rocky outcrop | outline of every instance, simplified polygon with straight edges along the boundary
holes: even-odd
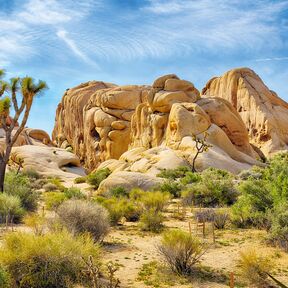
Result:
[[[85,171],[81,167],[79,158],[74,154],[64,149],[54,147],[49,135],[45,131],[38,129],[25,128],[19,136],[12,150],[10,157],[10,165],[17,167],[20,165],[24,170],[28,170],[32,169],[36,171],[41,175],[59,177],[66,181],[70,181],[80,175],[85,175]],[[5,149],[5,132],[0,127],[0,152]],[[12,133],[14,135],[18,128],[17,126]]]
[[[56,145],[63,148],[70,146],[80,158],[86,167],[90,170],[107,167],[113,172],[100,186],[100,190],[108,189],[114,185],[121,185],[130,188],[134,185],[147,189],[148,183],[155,185],[159,180],[156,176],[162,168],[175,168],[181,165],[191,166],[196,151],[194,137],[203,138],[211,146],[207,152],[200,155],[196,163],[197,170],[201,170],[211,166],[229,170],[235,174],[254,165],[262,165],[255,159],[259,156],[250,145],[248,133],[242,120],[234,107],[227,101],[221,98],[207,97],[203,98],[191,82],[179,79],[175,74],[161,76],[150,86],[117,86],[100,82],[89,82],[67,91],[57,109],[55,128],[53,132],[53,139]]]
[[[241,117],[249,134],[249,140],[256,148],[255,150],[259,152],[259,149],[267,156],[275,152],[288,149],[288,103],[279,98],[276,93],[268,89],[259,76],[253,70],[246,68],[242,68],[229,71],[222,76],[211,79],[206,85],[202,92],[205,97],[220,97],[229,101],[237,111]],[[248,149],[243,147],[243,151]]]

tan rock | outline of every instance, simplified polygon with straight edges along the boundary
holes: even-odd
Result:
[[[288,104],[283,100],[278,97],[276,93],[268,89],[267,87],[256,73],[250,69],[246,68],[239,68],[227,72],[222,76],[211,79],[206,85],[202,92],[206,96],[223,98],[229,101],[235,108],[240,115],[249,133],[250,142],[260,149],[267,156],[272,153],[279,151],[288,149]]]
[[[167,74],[169,75],[165,75],[160,77],[155,80],[152,86],[154,88],[159,89],[163,89],[165,85],[166,80],[171,79],[179,79],[177,75],[173,74]]]

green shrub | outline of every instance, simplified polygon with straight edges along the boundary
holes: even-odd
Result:
[[[58,188],[54,189],[55,192],[55,190],[58,190],[62,192],[64,191],[65,187],[63,184],[61,179],[54,177],[55,178],[50,178],[46,181],[48,181],[48,183],[50,183],[56,186]],[[52,191],[53,191],[53,190],[50,190]]]
[[[268,237],[268,243],[281,248],[285,251],[288,252],[288,204],[284,204],[281,206],[277,207],[275,211],[272,211],[275,213],[271,213],[271,229],[269,230]]]
[[[27,227],[31,228],[36,235],[41,235],[43,234],[46,227],[46,220],[45,216],[41,216],[36,213],[33,213],[25,215],[24,219],[24,223]]]
[[[191,273],[193,268],[203,255],[205,251],[204,244],[200,242],[197,238],[189,233],[179,230],[172,230],[167,232],[163,235],[161,243],[158,247],[158,250],[163,257],[167,264],[174,273],[187,275]]]
[[[167,180],[159,187],[157,187],[157,191],[158,190],[162,192],[167,192],[174,196],[176,198],[180,197],[181,193],[182,187],[180,183],[176,181]]]
[[[71,188],[65,188],[64,193],[68,199],[84,199],[86,198],[85,194],[83,194],[79,188],[73,187],[69,187]]]
[[[215,180],[211,182],[207,181],[200,182],[192,185],[182,192],[183,203],[186,205],[191,205],[207,207],[211,207],[224,206],[232,204],[236,201],[238,194],[231,180],[218,180],[220,181]]]
[[[5,223],[6,222],[8,224],[14,222],[19,222],[19,221],[22,217],[24,213],[24,211],[22,207],[21,206],[21,202],[19,197],[10,195],[5,193],[0,193],[0,209],[1,223]]]
[[[181,184],[186,185],[198,182],[200,182],[202,178],[201,179],[201,174],[199,173],[187,172],[184,177],[180,180]]]
[[[140,218],[140,228],[144,231],[149,231],[157,233],[163,230],[164,224],[163,226],[164,217],[161,212],[152,209],[150,210],[144,211]]]
[[[114,197],[107,199],[103,198],[97,199],[99,203],[101,203],[108,211],[110,216],[110,220],[112,225],[117,225],[122,218],[125,217],[127,221],[129,221],[133,222],[138,220],[141,214],[141,208],[135,203],[133,203],[127,199],[123,198],[119,198],[121,199]]]
[[[31,182],[28,177],[20,173],[21,174],[17,174],[14,172],[8,172],[5,176],[5,182],[4,191],[8,194],[17,197],[19,197],[21,202],[21,206],[27,211],[32,211],[30,212],[36,211],[38,205],[39,195],[36,191],[31,188]]]
[[[129,196],[129,198],[133,201],[137,201],[144,195],[145,195],[146,192],[143,190],[139,188],[134,188],[130,191]]]
[[[109,218],[107,210],[103,207],[96,203],[89,202],[81,200],[69,200],[60,205],[57,211],[60,221],[72,234],[76,235],[81,234],[86,232],[90,233],[95,241],[102,241],[107,234],[110,227],[109,222]]]
[[[182,178],[186,176],[187,173],[191,171],[188,167],[184,166],[179,166],[178,168],[174,169],[162,169],[160,173],[156,175],[158,176],[156,177],[167,178],[165,179],[176,180],[178,178]]]
[[[148,191],[144,193],[138,201],[142,204],[145,210],[150,210],[152,209],[158,212],[161,211],[163,211],[165,207],[168,203],[170,199],[170,194],[166,192],[148,192]]]
[[[43,185],[43,188],[45,192],[49,192],[56,191],[58,190],[58,186],[52,183],[47,183]]]
[[[0,249],[0,262],[10,274],[12,279],[12,287],[27,288],[70,288],[77,284],[87,284],[88,280],[81,275],[86,268],[83,259],[88,259],[89,256],[92,256],[96,263],[99,261],[99,247],[95,246],[93,240],[87,235],[74,237],[66,232],[51,234],[50,233],[39,236],[28,233],[22,233],[18,232],[6,234]]]
[[[9,288],[11,287],[11,283],[10,276],[5,270],[4,268],[0,266],[0,287],[3,288]]]
[[[109,191],[107,196],[112,197],[120,198],[123,197],[127,197],[129,196],[129,192],[123,187],[120,186],[112,188],[110,191]]]
[[[270,287],[272,286],[267,286],[268,282],[268,277],[266,273],[270,273],[273,266],[271,259],[267,257],[263,257],[258,255],[255,250],[251,249],[249,249],[244,252],[240,252],[240,258],[238,262],[238,265],[240,269],[240,271],[244,279],[250,283],[250,284],[255,285],[260,288],[265,287]]]
[[[58,209],[58,208],[64,201],[68,199],[64,192],[48,192],[44,194],[45,205],[48,210],[54,210],[54,211]]]
[[[228,221],[230,218],[229,212],[225,209],[220,209],[222,208],[215,210],[214,223],[215,228],[218,229],[225,229],[226,226]]]
[[[74,179],[74,183],[77,184],[85,183],[87,179],[87,177],[85,176],[80,176],[82,177],[78,177]]]
[[[87,183],[94,187],[94,189],[98,189],[99,186],[101,182],[107,178],[111,173],[111,172],[108,168],[104,168],[92,173],[87,176]]]
[[[37,180],[42,178],[42,177],[36,170],[32,169],[26,169],[28,170],[24,170],[23,175],[24,175],[31,179]]]

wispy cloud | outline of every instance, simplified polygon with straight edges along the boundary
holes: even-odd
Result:
[[[274,61],[284,61],[288,60],[288,57],[274,57],[272,58],[264,58],[256,59],[255,61],[259,62]]]
[[[57,32],[57,36],[66,43],[69,48],[74,52],[74,54],[81,58],[81,59],[87,63],[95,63],[88,57],[78,48],[74,40],[70,38],[67,31],[65,30],[60,30],[58,31]]]
[[[50,55],[61,55],[65,46],[80,59],[88,64],[94,65],[100,61],[116,59],[119,61],[146,57],[159,58],[188,54],[198,54],[203,51],[217,54],[225,52],[232,53],[250,51],[270,51],[287,47],[287,41],[283,37],[288,29],[280,15],[288,8],[288,0],[271,1],[267,0],[244,1],[230,0],[152,0],[132,11],[113,7],[112,1],[96,0],[25,0],[22,5],[8,15],[0,14],[0,35],[1,39],[0,52],[0,61],[10,62],[12,58],[27,58],[46,53]],[[111,11],[115,12],[111,18]]]

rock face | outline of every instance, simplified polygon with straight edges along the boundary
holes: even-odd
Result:
[[[246,68],[242,68],[229,71],[220,77],[215,77],[208,82],[202,92],[205,97],[220,97],[229,101],[237,111],[241,117],[249,133],[250,142],[258,148],[267,156],[280,150],[288,149],[288,103],[279,98],[276,93],[268,89],[268,88],[256,73],[250,69]]]
[[[20,163],[23,169],[32,169],[43,175],[59,177],[65,181],[69,181],[81,175],[85,175],[84,170],[81,166],[79,158],[74,154],[69,152],[64,149],[54,147],[49,135],[45,131],[37,129],[25,128],[18,138],[11,152],[10,158],[14,164],[18,166]],[[5,132],[0,127],[0,152],[5,149]],[[18,127],[16,127],[12,134],[14,134]]]
[[[288,121],[287,104],[268,89],[254,72],[248,69],[237,69],[226,73],[223,77],[211,79],[204,89],[202,97],[191,82],[180,79],[173,74],[163,76],[155,80],[152,86],[118,86],[101,82],[88,82],[72,89],[67,90],[57,110],[53,139],[56,145],[63,148],[70,146],[89,170],[108,167],[113,173],[100,184],[99,190],[109,189],[114,186],[122,186],[130,189],[135,186],[147,189],[160,181],[156,176],[161,169],[182,166],[190,166],[196,153],[195,138],[204,139],[211,146],[208,151],[199,155],[196,162],[196,169],[201,170],[211,166],[237,173],[254,165],[263,165],[258,160],[262,155],[262,149],[265,154],[287,148],[287,139]]]

